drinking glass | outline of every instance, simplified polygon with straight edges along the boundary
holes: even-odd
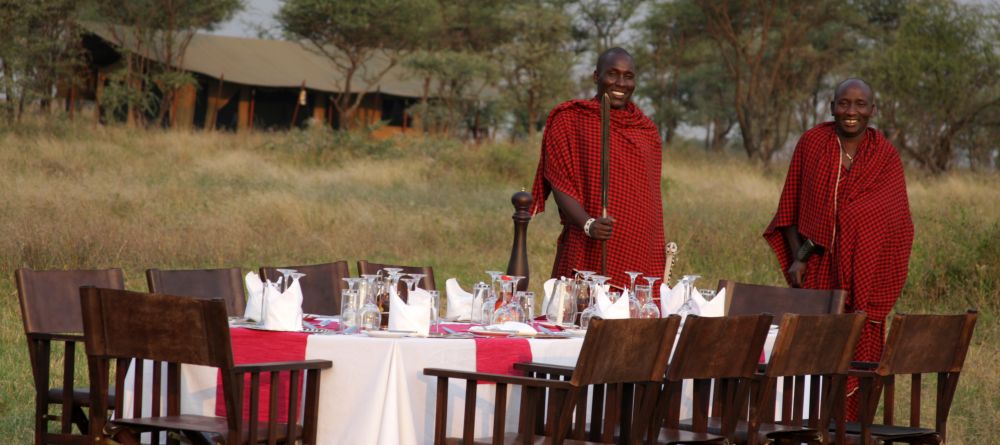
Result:
[[[407,274],[414,280],[411,290],[411,291],[415,289],[420,287],[420,282],[426,275],[427,274],[417,273],[409,273],[411,274]]]
[[[517,294],[522,304],[525,314],[526,322],[531,323],[535,318],[535,294],[530,291],[518,291]]]
[[[490,276],[490,286],[493,296],[499,298],[500,289],[499,288],[500,277],[504,275],[504,273],[500,271],[486,271],[485,273]]]
[[[298,271],[294,269],[275,269],[282,274],[282,277],[279,277],[278,284],[280,292],[284,292],[290,285],[289,277],[292,273],[296,273]]]
[[[382,319],[382,313],[375,301],[375,293],[371,293],[366,299],[365,303],[360,312],[358,324],[362,330],[377,330],[380,328]]]
[[[440,318],[439,313],[440,300],[440,295],[439,291],[435,290],[430,290],[426,292],[428,292],[431,297],[430,317],[432,328],[430,333],[440,333]]]
[[[701,275],[686,275],[682,277],[681,282],[684,287],[685,300],[678,310],[678,314],[686,318],[688,314],[700,315],[700,309],[696,303],[695,305],[692,299],[694,286],[694,283]]]
[[[637,299],[642,303],[639,313],[639,318],[660,318],[660,311],[652,297],[652,287],[648,285],[638,285],[636,288]]]
[[[551,323],[566,327],[572,327],[576,312],[576,304],[578,285],[575,280],[561,278],[554,287],[553,293],[545,310],[546,319]]]
[[[520,294],[516,294],[511,296],[509,301],[497,310],[493,315],[491,322],[493,324],[500,324],[511,321],[516,322],[525,322],[525,314],[520,302]]]
[[[634,292],[635,287],[635,283],[638,276],[642,275],[642,272],[625,271],[627,272],[625,272],[630,278],[630,286],[628,290],[632,292]]]
[[[341,316],[339,326],[339,331],[344,332],[349,332],[358,325],[358,321],[360,308],[357,303],[359,302],[358,295],[359,290],[351,289],[342,291],[342,303]]]

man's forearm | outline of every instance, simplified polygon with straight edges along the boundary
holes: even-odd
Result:
[[[791,226],[779,228],[783,235],[790,250],[793,260],[794,260],[802,244],[802,238],[795,225],[791,225]]]
[[[574,225],[582,229],[586,223],[591,217],[580,203],[571,197],[554,188],[552,190],[558,207],[568,218]]]

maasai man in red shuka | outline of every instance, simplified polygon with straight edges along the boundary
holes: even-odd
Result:
[[[551,111],[546,123],[541,154],[533,188],[533,213],[543,212],[549,192],[555,195],[563,230],[559,238],[552,277],[572,277],[574,270],[601,271],[601,240],[607,240],[607,275],[613,285],[624,286],[630,282],[624,271],[636,271],[652,277],[662,277],[665,259],[661,189],[661,141],[655,125],[629,100],[636,84],[632,56],[622,48],[613,48],[600,55],[593,78],[598,88],[598,96],[590,100],[574,100],[561,104]],[[608,202],[608,218],[602,218],[601,187],[600,98],[606,91],[610,99],[610,164]]]
[[[886,318],[900,294],[906,278],[914,231],[909,208],[903,169],[897,150],[879,131],[868,127],[868,122],[875,109],[873,92],[868,84],[858,79],[849,79],[838,86],[831,107],[834,120],[815,127],[803,134],[795,149],[775,217],[763,235],[774,251],[791,286],[815,289],[844,289],[849,293],[845,309],[849,312],[864,311],[868,317],[855,354],[855,361],[880,361],[884,340]],[[857,397],[850,397],[848,407],[848,417],[855,420],[857,412]],[[848,390],[852,394],[858,382],[851,378]]]

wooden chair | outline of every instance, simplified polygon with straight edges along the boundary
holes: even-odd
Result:
[[[336,315],[341,313],[341,305],[342,291],[347,288],[347,283],[342,279],[350,276],[348,265],[346,261],[341,260],[336,262],[312,265],[308,265],[277,267],[260,267],[260,278],[274,281],[282,275],[276,269],[294,269],[302,273],[306,274],[300,281],[303,297],[302,309],[304,313],[313,314]]]
[[[713,317],[687,316],[670,361],[654,424],[659,430],[658,443],[674,444],[681,443],[732,443],[737,441],[737,425],[739,420],[746,418],[749,402],[749,396],[772,319],[769,313],[745,316]],[[691,380],[693,389],[692,418],[681,421],[680,416],[683,380]],[[715,418],[716,432],[710,432],[710,415]],[[714,389],[715,401],[709,400]]]
[[[865,313],[860,312],[851,314],[811,315],[785,314],[764,373],[758,379],[753,392],[749,423],[745,428],[748,443],[780,442],[797,443],[830,443],[829,424],[834,415],[842,410],[846,394],[846,379],[855,348],[865,322]],[[781,420],[775,424],[776,387],[782,377]],[[844,443],[844,429],[839,428],[837,443]]]
[[[228,314],[232,316],[242,316],[245,310],[246,300],[242,271],[238,268],[224,268],[220,269],[165,270],[155,269],[147,269],[146,273],[148,288],[151,293],[157,293],[202,298],[220,298],[225,301]]]
[[[436,290],[433,268],[430,266],[410,266],[373,263],[366,260],[360,260],[356,263],[359,275],[374,274],[387,267],[402,268],[404,274],[417,273],[425,275],[421,282],[421,288],[428,290]]]
[[[854,363],[867,369],[851,370],[851,375],[859,378],[859,422],[847,423],[847,433],[859,435],[863,444],[895,442],[933,444],[944,443],[949,412],[977,319],[977,311],[969,310],[965,314],[951,315],[923,315],[895,314],[880,363]],[[895,417],[895,376],[910,374],[909,425],[897,425]],[[937,374],[934,401],[935,413],[933,428],[921,427],[922,374]],[[883,424],[873,424],[880,395],[884,391]]]
[[[91,416],[91,433],[95,442],[102,441],[105,431],[115,432],[115,440],[129,442],[145,432],[153,432],[154,444],[158,441],[160,431],[179,433],[196,444],[208,443],[202,433],[218,435],[225,444],[292,443],[299,439],[305,444],[316,444],[316,421],[321,369],[331,368],[331,361],[321,360],[234,365],[225,303],[220,299],[180,298],[175,296],[86,287],[80,290],[87,352],[92,375],[91,390],[96,396],[93,409],[104,412],[112,361],[119,363],[114,378],[121,389],[126,382],[122,364],[136,359],[136,376],[143,375],[138,363],[153,361],[152,378],[148,396],[144,396],[143,378],[136,377],[132,387],[138,408],[144,399],[153,401],[149,416],[137,415],[133,418],[118,418],[108,421],[102,416]],[[180,414],[180,364],[192,364],[219,368],[222,380],[227,417]],[[271,385],[268,422],[261,424],[255,414],[243,419],[244,397],[249,396],[250,414],[258,412],[261,373],[269,373]],[[288,423],[279,423],[277,413],[279,376],[290,375]],[[304,373],[305,380],[303,423],[299,424],[298,388]],[[243,385],[248,376],[250,381],[249,394],[244,394]],[[123,390],[117,393],[117,405],[123,406]]]
[[[781,287],[742,283],[729,280],[719,280],[718,291],[726,288],[726,315],[750,315],[762,313],[771,313],[775,319],[780,321],[785,313],[792,313],[808,315],[823,314],[843,314],[847,293],[843,290],[819,290]]]
[[[92,409],[89,389],[74,389],[76,342],[83,342],[83,327],[79,304],[79,287],[87,285],[124,289],[124,276],[121,269],[88,270],[55,270],[39,271],[23,268],[16,271],[15,276],[24,329],[26,335],[35,389],[34,443],[38,445],[52,443],[88,443],[88,421],[82,408],[89,407],[101,417],[104,412]],[[51,365],[62,360],[62,380],[52,387]],[[48,421],[60,421],[59,432],[48,433]],[[63,355],[53,354],[52,343],[63,344]],[[61,406],[61,415],[49,415],[49,405]],[[72,434],[72,424],[77,425],[81,435]]]
[[[640,407],[633,415],[615,419],[606,419],[606,424],[617,425],[624,443],[642,440],[639,433],[633,438],[630,432],[642,433],[650,430],[648,422],[652,420],[666,363],[679,325],[679,317],[672,316],[664,319],[646,320],[592,320],[571,376],[566,380],[492,374],[442,369],[426,368],[423,374],[437,377],[435,444],[445,444],[449,378],[465,380],[465,405],[462,443],[473,444],[478,383],[483,382],[495,383],[496,397],[491,438],[481,440],[490,443],[582,443],[585,435],[572,425],[575,410],[586,410],[586,390],[590,385],[620,383],[633,383],[637,385],[635,405]],[[505,433],[506,398],[508,385],[521,387],[521,400],[517,433]],[[615,443],[615,427],[606,428],[597,443]],[[536,409],[544,396],[552,401],[543,413]],[[537,423],[540,418],[543,425],[541,432],[545,437],[538,437]]]

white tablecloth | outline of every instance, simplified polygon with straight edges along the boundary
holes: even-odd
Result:
[[[386,339],[337,335],[310,335],[307,342],[306,359],[324,359],[332,361],[333,368],[323,371],[319,401],[318,444],[432,444],[435,412],[436,378],[423,375],[423,368],[432,367],[474,371],[476,362],[475,341],[470,339],[438,339],[416,338]],[[185,366],[182,372],[182,413],[214,415],[217,375],[216,368]],[[582,343],[582,338],[528,340],[534,360],[559,365],[574,365]],[[461,436],[465,383],[452,380],[449,389],[449,409],[448,436]],[[488,435],[492,424],[494,386],[481,385],[478,391],[476,430],[478,435]],[[518,391],[509,393],[508,404],[511,410],[507,417],[507,426],[510,431],[516,430],[517,418],[515,414],[519,401]]]
[[[310,335],[307,340],[305,359],[329,359],[334,367],[322,372],[318,414],[318,444],[432,444],[435,413],[436,378],[423,375],[422,370],[429,367],[476,371],[476,341],[469,339],[402,338],[398,339],[371,338],[359,335]],[[182,369],[182,414],[215,415],[217,368],[185,365]],[[558,365],[574,366],[582,344],[582,338],[528,340],[534,361]],[[462,436],[465,383],[452,379],[449,388],[449,418],[447,436]],[[477,393],[477,415],[475,428],[477,437],[489,435],[493,420],[494,386],[481,385]],[[507,431],[516,431],[519,392],[511,390],[508,397]],[[686,382],[682,401],[682,417],[689,414],[691,404],[690,383]],[[765,346],[765,353],[770,354],[776,332],[772,329]],[[126,407],[131,407],[130,394],[126,394]]]

